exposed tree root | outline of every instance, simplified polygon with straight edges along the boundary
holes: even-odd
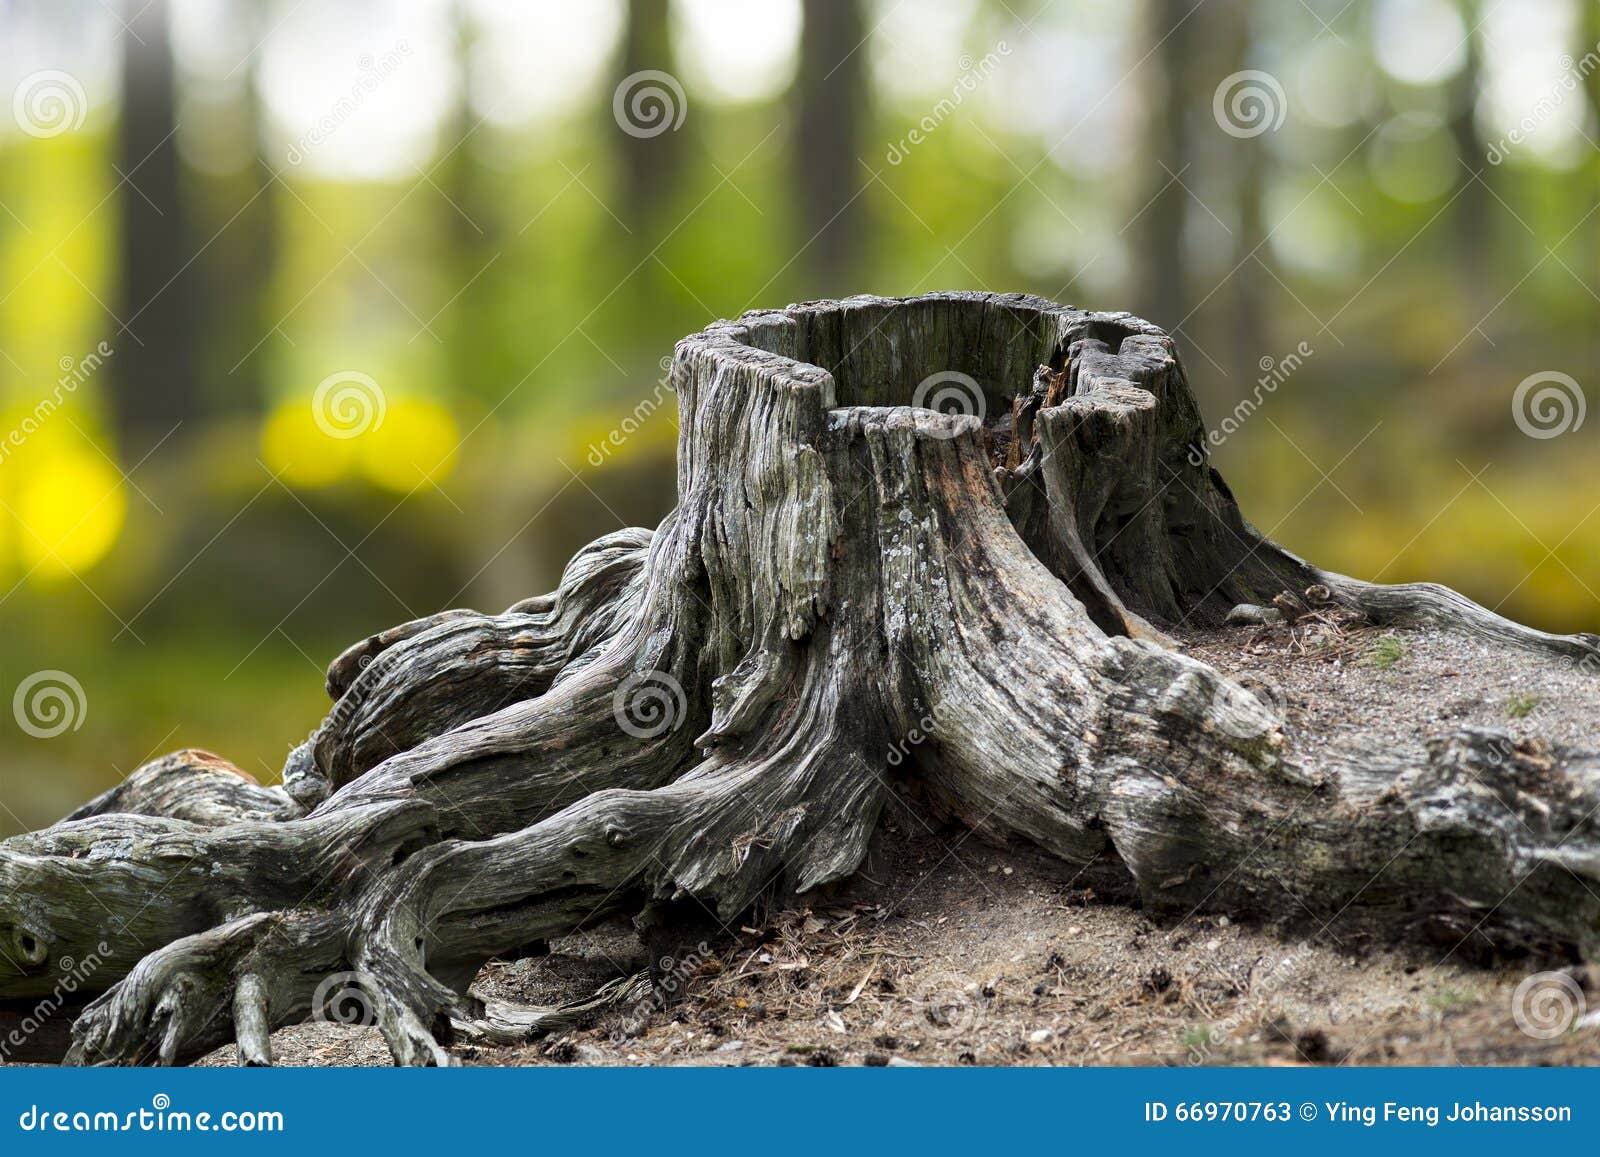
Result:
[[[56,827],[0,846],[8,963],[0,962],[0,998],[47,992],[57,956],[114,936],[96,981],[111,988],[78,1019],[72,1060],[96,1063],[180,1062],[234,1039],[245,1063],[268,1063],[271,1029],[327,1010],[327,979],[349,975],[400,1063],[445,1063],[447,1038],[517,1039],[643,993],[638,978],[568,1009],[517,1009],[478,1000],[468,987],[483,964],[614,914],[661,926],[688,905],[726,923],[765,895],[801,893],[856,871],[896,774],[914,774],[941,808],[993,839],[1029,841],[1153,908],[1336,917],[1352,904],[1399,927],[1432,920],[1493,940],[1592,946],[1600,932],[1600,757],[1466,731],[1434,744],[1425,763],[1349,747],[1313,758],[1293,749],[1269,703],[1174,648],[1167,631],[1313,587],[1330,611],[1376,623],[1426,620],[1600,667],[1600,639],[1530,631],[1437,586],[1380,587],[1320,571],[1257,534],[1205,458],[1202,421],[1169,338],[1128,314],[1092,314],[1017,295],[941,294],[812,303],[717,324],[679,344],[672,372],[682,418],[677,509],[656,530],[609,534],[574,557],[557,593],[491,616],[456,610],[387,631],[345,651],[328,672],[334,709],[285,767],[285,791],[249,786],[216,758],[188,752],[151,766]]]
[[[282,789],[262,787],[250,775],[209,751],[186,750],[166,755],[136,769],[122,783],[69,814],[64,823],[109,814],[157,816],[186,821],[210,827],[246,820],[281,820],[297,817],[302,811]]]
[[[570,563],[557,593],[523,601],[497,617],[459,609],[396,627],[346,649],[329,668],[327,687],[337,706],[307,743],[291,755],[284,779],[289,792],[308,809],[385,759],[455,727],[546,692],[559,674],[613,633],[634,610],[651,532],[635,528],[607,535],[579,552]]]

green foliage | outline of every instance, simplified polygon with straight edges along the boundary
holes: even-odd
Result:
[[[1541,701],[1540,697],[1530,693],[1518,692],[1508,696],[1505,705],[1506,714],[1509,718],[1516,719],[1524,718],[1531,714]]]
[[[1388,669],[1400,661],[1405,655],[1405,647],[1400,639],[1391,635],[1385,635],[1374,642],[1366,654],[1365,661],[1370,665],[1381,670]]]

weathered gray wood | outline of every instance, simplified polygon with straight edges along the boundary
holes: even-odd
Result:
[[[564,669],[615,631],[635,609],[650,531],[633,528],[607,535],[581,550],[569,563],[558,590],[552,595],[526,600],[495,617],[459,609],[396,627],[348,648],[330,666],[327,688],[337,704],[312,737],[291,755],[284,775],[287,791],[305,808],[317,806],[331,793],[383,761],[453,727],[543,694]]]
[[[148,815],[188,821],[203,826],[216,826],[246,820],[279,820],[297,817],[302,811],[281,788],[264,787],[248,774],[217,755],[201,750],[183,750],[159,758],[139,767],[122,782],[65,817],[68,822],[109,814]]]
[[[1397,928],[1436,920],[1493,939],[1593,946],[1599,933],[1600,757],[1463,731],[1416,760],[1355,747],[1297,751],[1256,696],[1172,647],[1168,631],[1323,583],[1317,597],[1381,623],[1425,619],[1600,664],[1600,640],[1529,631],[1440,588],[1376,587],[1320,571],[1259,536],[1202,454],[1204,427],[1171,340],[1147,322],[1017,295],[937,294],[811,303],[716,324],[678,344],[671,378],[681,406],[677,509],[655,530],[610,534],[575,557],[558,591],[494,617],[458,610],[391,630],[350,648],[328,673],[335,708],[285,769],[294,810],[276,821],[201,825],[227,815],[213,806],[184,823],[165,792],[159,818],[100,813],[0,846],[5,920],[33,948],[22,966],[0,964],[0,999],[47,989],[51,958],[95,936],[107,909],[129,925],[99,977],[110,989],[78,1019],[73,1060],[105,1064],[184,1060],[234,1038],[247,1064],[270,1060],[269,1029],[313,1013],[318,983],[344,969],[358,973],[397,1062],[444,1063],[444,1026],[498,1041],[568,1023],[577,1010],[516,1010],[482,1003],[468,989],[481,964],[614,913],[657,926],[690,899],[730,920],[762,895],[804,892],[856,870],[896,774],[918,775],[936,805],[994,839],[1028,841],[1153,908],[1330,917],[1355,904]],[[929,382],[971,389],[964,414],[927,408]],[[152,797],[153,771],[126,803]]]

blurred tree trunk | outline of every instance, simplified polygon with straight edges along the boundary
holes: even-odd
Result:
[[[645,128],[630,132],[620,125],[609,134],[619,150],[621,216],[631,233],[632,246],[641,254],[651,251],[657,240],[663,213],[673,202],[672,192],[682,167],[682,140],[676,128],[658,129],[653,121]],[[668,0],[629,0],[618,84],[624,84],[639,72],[663,72],[676,78],[670,38]],[[671,119],[680,107],[675,103],[663,114]],[[640,81],[649,88],[658,87],[655,81]],[[629,86],[628,92],[638,91],[636,86]]]
[[[174,65],[168,26],[168,0],[129,0],[128,29],[123,35],[121,110],[117,131],[115,179],[122,182],[117,197],[119,212],[120,282],[115,309],[118,328],[112,343],[117,351],[114,367],[117,418],[123,459],[135,462],[177,425],[193,418],[198,410],[193,334],[197,333],[190,287],[182,273],[193,255],[182,193],[176,133]]]
[[[802,296],[848,295],[861,289],[852,282],[859,269],[862,212],[858,196],[861,185],[858,139],[865,116],[864,21],[859,0],[805,0],[799,69],[794,90],[796,128],[793,161],[800,233]]]
[[[446,291],[461,293],[446,318],[449,328],[442,336],[453,382],[487,390],[498,400],[524,373],[508,343],[495,302],[504,298],[496,258],[509,244],[490,173],[479,158],[480,126],[468,98],[469,63],[479,31],[465,2],[452,4],[459,94],[443,147],[451,152],[442,165],[440,181],[448,196],[435,199],[438,211],[444,215],[445,263],[450,270]],[[455,563],[463,577],[472,576],[467,602],[500,609],[540,589],[540,552],[551,553],[549,532],[536,524],[532,531],[534,548],[520,540],[530,512],[548,500],[548,494],[531,484],[506,441],[495,437],[493,460],[460,475],[472,491],[456,500],[473,511],[473,517],[456,520]]]
[[[1240,265],[1232,280],[1234,302],[1232,340],[1230,344],[1230,370],[1235,373],[1238,386],[1243,388],[1258,376],[1260,358],[1264,355],[1276,356],[1265,307],[1263,290],[1268,277],[1266,270],[1270,257],[1262,222],[1262,204],[1268,156],[1265,149],[1245,147],[1238,150],[1240,166],[1236,178],[1236,200],[1237,222],[1235,226],[1233,265]],[[1238,142],[1246,146],[1259,142]]]
[[[1477,325],[1491,307],[1497,294],[1491,293],[1495,228],[1488,181],[1493,170],[1485,164],[1485,149],[1477,131],[1475,113],[1481,83],[1482,61],[1482,36],[1474,30],[1466,38],[1467,57],[1452,87],[1450,128],[1460,160],[1462,185],[1453,212],[1465,304],[1470,315],[1466,324]],[[1471,30],[1480,20],[1476,0],[1463,0],[1463,18]],[[1600,0],[1588,0],[1592,7]]]
[[[237,98],[224,114],[245,138],[248,161],[236,172],[205,176],[192,174],[202,191],[191,214],[200,236],[215,238],[199,258],[197,271],[205,287],[203,307],[213,320],[208,328],[216,335],[213,349],[199,349],[202,381],[221,384],[222,391],[205,399],[222,411],[259,415],[267,400],[266,353],[276,339],[273,332],[280,320],[272,306],[272,289],[278,253],[277,191],[273,174],[278,160],[265,154],[258,53],[251,54],[243,67]],[[248,30],[249,44],[258,44],[269,29],[267,0],[230,0],[223,11]]]
[[[1247,392],[1261,375],[1260,360],[1263,356],[1277,357],[1264,303],[1263,285],[1269,278],[1267,271],[1271,257],[1262,223],[1262,208],[1269,153],[1263,138],[1228,139],[1233,165],[1236,222],[1233,226],[1231,269],[1237,267],[1231,278],[1233,304],[1230,341],[1224,358],[1237,392]],[[1249,68],[1249,50],[1254,38],[1249,0],[1230,0],[1221,22],[1228,40],[1221,56],[1226,65],[1218,77]]]
[[[1183,236],[1186,208],[1184,188],[1174,178],[1183,173],[1192,153],[1186,116],[1198,19],[1189,15],[1199,0],[1149,0],[1145,9],[1148,39],[1153,47],[1154,78],[1141,157],[1144,168],[1142,188],[1134,202],[1143,208],[1136,227],[1137,263],[1136,310],[1170,331],[1182,325],[1187,311]]]
[[[674,341],[683,320],[672,318],[671,303],[681,300],[681,285],[669,270],[673,255],[658,253],[678,225],[686,206],[680,192],[687,168],[685,160],[696,129],[677,71],[670,35],[668,0],[628,0],[626,27],[611,99],[602,102],[605,121],[602,137],[613,146],[616,191],[601,227],[609,231],[615,217],[625,232],[619,245],[600,244],[617,262],[616,281],[627,281],[621,292],[605,294],[610,307],[602,319],[615,318],[612,331],[629,335],[621,344],[608,345],[608,352],[636,373],[642,389],[656,374],[645,369]],[[697,177],[704,166],[695,164]]]
[[[458,93],[443,146],[449,155],[441,162],[440,181],[447,195],[437,199],[438,212],[443,213],[450,271],[445,288],[448,294],[458,293],[457,307],[449,312],[454,327],[444,340],[456,382],[499,383],[504,390],[522,373],[494,315],[499,286],[495,277],[499,256],[510,244],[492,172],[483,164],[481,149],[489,143],[469,102],[469,64],[478,34],[465,2],[452,5]]]
[[[1600,0],[1591,0],[1581,7],[1586,17],[1579,21],[1579,30],[1582,40],[1573,58],[1581,64],[1591,54],[1600,54]],[[1589,103],[1593,115],[1587,123],[1591,126],[1600,126],[1600,67],[1590,67],[1585,81]],[[1590,218],[1590,228],[1593,239],[1593,255],[1587,264],[1588,275],[1593,276],[1600,267],[1600,213]],[[1591,177],[1591,188],[1600,181],[1600,147],[1591,147],[1588,154],[1588,166]],[[1589,327],[1595,355],[1590,364],[1600,364],[1600,327]],[[1590,285],[1596,292],[1600,292],[1600,285]],[[1592,138],[1587,144],[1594,146],[1596,142]]]

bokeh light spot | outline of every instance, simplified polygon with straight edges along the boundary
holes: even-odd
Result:
[[[126,495],[121,478],[107,461],[73,451],[55,453],[34,463],[23,481],[14,510],[22,525],[16,539],[24,564],[42,578],[64,576],[87,570],[104,558],[116,541],[126,518]]]
[[[370,480],[387,489],[407,493],[425,484],[437,484],[450,474],[455,465],[460,434],[453,416],[445,406],[429,399],[413,398],[392,398],[383,423],[353,440],[360,454],[363,471]]]

